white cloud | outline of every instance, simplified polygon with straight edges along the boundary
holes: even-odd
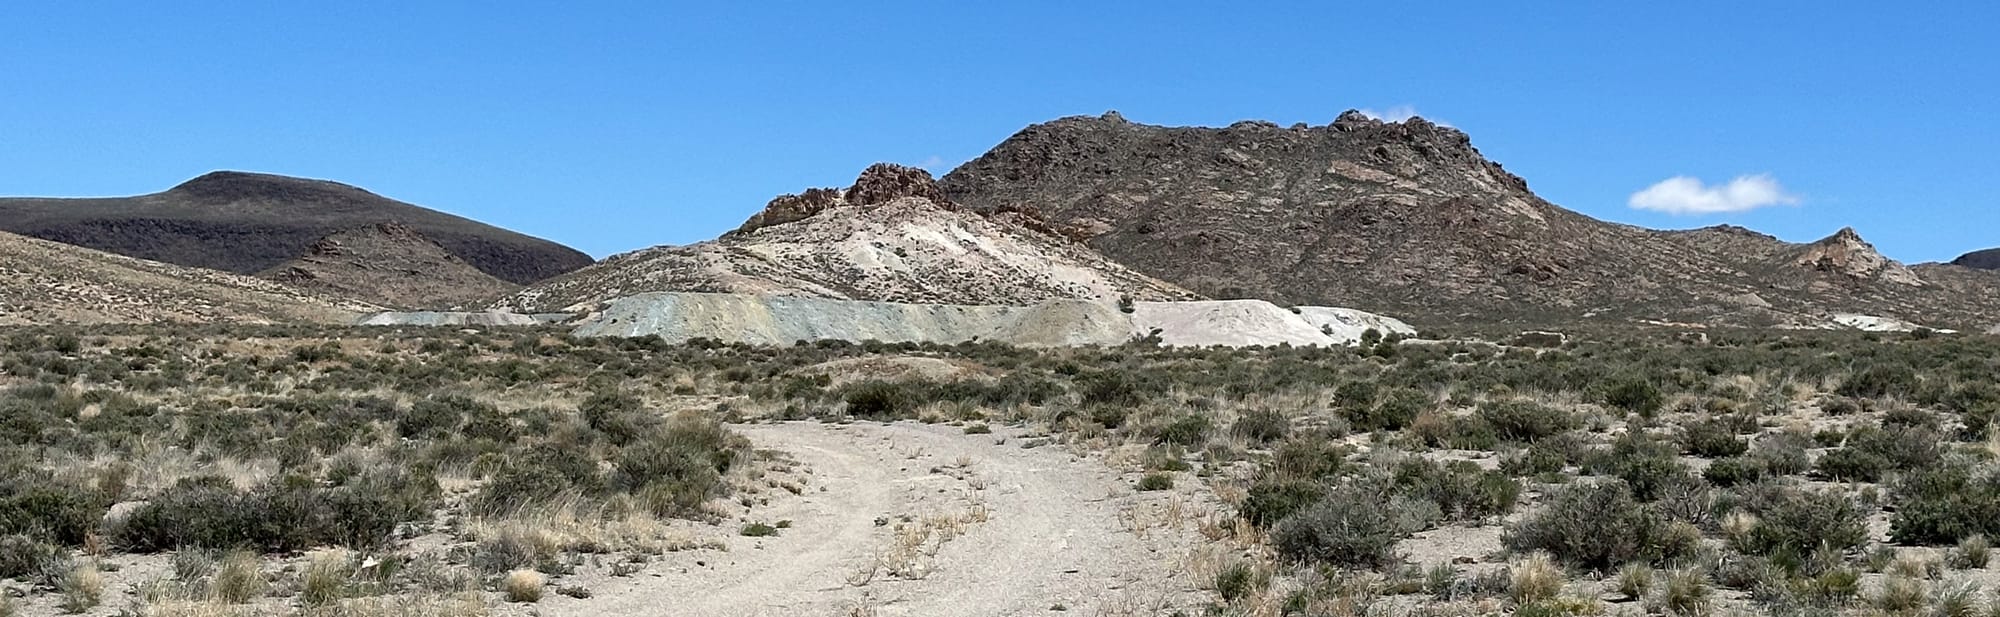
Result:
[[[1369,108],[1362,108],[1357,110],[1363,115],[1372,119],[1385,122],[1403,122],[1421,115],[1414,105],[1402,104],[1392,106],[1380,111]],[[1434,117],[1426,117],[1425,119],[1436,125],[1452,128],[1457,128],[1448,122]]]
[[[1386,122],[1400,122],[1418,116],[1416,108],[1412,105],[1395,105],[1382,112],[1368,108],[1362,108],[1357,111],[1369,118]]]
[[[1746,211],[1767,206],[1799,204],[1800,199],[1786,191],[1772,175],[1765,174],[1739,176],[1726,183],[1712,186],[1706,185],[1699,179],[1688,176],[1677,176],[1664,180],[1631,195],[1627,203],[1631,208],[1661,212],[1677,215],[1695,215]]]
[[[915,166],[934,173],[935,174],[940,174],[948,170],[949,165],[940,155],[931,155]]]

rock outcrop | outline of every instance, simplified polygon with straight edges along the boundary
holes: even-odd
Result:
[[[1263,298],[1281,304],[1357,306],[1435,323],[1504,322],[1538,325],[1590,320],[1642,323],[1817,327],[1840,311],[1954,323],[1991,322],[2000,275],[1982,277],[1967,269],[1910,268],[1882,257],[1850,230],[1813,245],[1799,245],[1733,226],[1684,231],[1655,231],[1600,221],[1553,205],[1531,192],[1526,181],[1483,156],[1464,132],[1419,118],[1387,123],[1350,110],[1323,127],[1247,121],[1220,128],[1148,126],[1115,115],[1070,117],[1028,127],[940,180],[947,197],[980,213],[1034,206],[1057,228],[1076,231],[1094,248],[1125,266],[1213,298]]]
[[[500,301],[494,308],[519,312],[589,312],[613,298],[647,292],[737,293],[916,303],[983,305],[1024,305],[1052,299],[1111,301],[1124,297],[1140,300],[1193,299],[1198,295],[1133,271],[1060,234],[1047,225],[1033,226],[1031,213],[1018,209],[983,216],[946,201],[926,171],[885,164],[871,167],[847,190],[816,189],[775,199],[740,228],[712,241],[685,246],[654,248],[612,257],[596,265],[527,288]]]

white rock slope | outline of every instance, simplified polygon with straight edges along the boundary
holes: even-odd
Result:
[[[1129,314],[1110,304],[1075,300],[1052,300],[1028,306],[913,304],[783,296],[694,293],[646,293],[618,299],[575,329],[576,336],[659,336],[673,343],[702,338],[732,343],[782,345],[821,340],[954,343],[984,341],[1036,347],[1115,345],[1157,334],[1163,346],[1240,346],[1266,345],[1323,346],[1354,344],[1369,326],[1387,334],[1411,334],[1415,331],[1400,321],[1349,309],[1300,306],[1297,312],[1257,300],[1134,303]]]

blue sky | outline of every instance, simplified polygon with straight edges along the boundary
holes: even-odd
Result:
[[[887,160],[949,170],[1032,122],[1114,109],[1141,123],[1223,125],[1242,118],[1325,124],[1347,108],[1415,112],[1469,131],[1475,144],[1553,202],[1604,219],[1661,228],[1736,223],[1802,242],[1851,225],[1893,257],[1909,261],[1947,260],[1967,250],[2000,245],[2000,45],[1991,34],[2000,18],[1994,3],[1880,5],[1855,3],[1438,3],[1423,9],[1390,4],[1149,2],[851,3],[0,2],[0,195],[114,195],[153,192],[212,169],[241,169],[332,179],[573,245],[594,255],[706,239],[735,226],[775,194],[846,183],[866,164]],[[1633,194],[1680,175],[1644,203],[1710,209],[1779,202],[1747,211],[1677,215],[1633,208]],[[1734,193],[1702,191],[1747,176]]]

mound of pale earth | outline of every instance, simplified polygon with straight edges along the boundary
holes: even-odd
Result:
[[[451,312],[422,311],[418,312],[380,312],[363,317],[355,325],[374,326],[530,326],[557,323],[568,320],[572,315],[559,313],[541,314],[525,314],[501,312]]]
[[[925,617],[1045,615],[1060,604],[1072,615],[1166,614],[1199,602],[1198,583],[1187,574],[1188,556],[1204,541],[1189,514],[1176,521],[1154,517],[1170,500],[1192,505],[1209,502],[1199,489],[1137,493],[1127,479],[1099,460],[1079,458],[1055,446],[1025,448],[1003,435],[968,435],[944,425],[787,423],[736,427],[759,448],[784,451],[812,472],[800,495],[779,494],[756,516],[791,522],[774,537],[731,537],[728,550],[668,553],[638,576],[618,577],[587,573],[563,582],[588,587],[592,597],[580,599],[552,594],[531,608],[543,616],[607,617],[617,615],[730,616],[908,615]],[[527,614],[528,606],[497,606],[500,615]],[[928,529],[921,546],[908,550],[915,529]]]
[[[1176,346],[1240,346],[1263,345],[1325,346],[1353,344],[1361,334],[1347,323],[1372,324],[1386,333],[1414,333],[1407,325],[1395,320],[1344,309],[1301,307],[1297,313],[1257,300],[1134,303],[1129,314],[1107,304],[1061,299],[1027,306],[912,304],[835,300],[819,298],[690,293],[652,293],[620,298],[576,328],[576,336],[658,336],[673,343],[702,338],[731,343],[789,345],[801,341],[835,340],[954,344],[982,340],[1031,347],[1117,345],[1158,333],[1162,344]]]
[[[1895,318],[1855,314],[1837,314],[1832,317],[1831,321],[1839,326],[1870,332],[1912,332],[1927,328],[1921,325]],[[1955,331],[1939,329],[1940,333],[1952,333]]]
[[[973,363],[936,358],[900,356],[896,357],[867,357],[836,360],[801,368],[794,372],[803,375],[827,375],[834,385],[866,380],[900,381],[914,380],[947,381],[985,376],[987,372],[985,368]]]

